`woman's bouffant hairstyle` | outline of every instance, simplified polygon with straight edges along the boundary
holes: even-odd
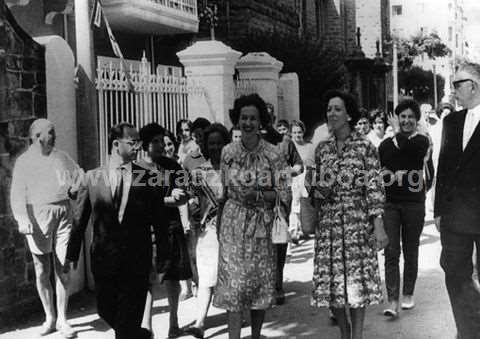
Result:
[[[381,118],[386,128],[387,124],[387,121],[386,116],[383,110],[379,109],[375,109],[369,112],[369,120],[371,125],[373,126],[377,118]]]
[[[192,123],[190,120],[184,119],[182,119],[178,121],[176,125],[176,133],[179,143],[181,140],[181,136],[182,132],[181,131],[181,126],[186,123],[189,128],[191,133],[193,132],[192,129]]]
[[[165,130],[163,127],[156,123],[151,123],[142,127],[139,132],[140,138],[142,142],[142,148],[146,153],[148,150],[150,142],[151,144],[152,139],[158,135],[164,136],[165,134]]]
[[[210,135],[217,132],[221,135],[224,142],[224,145],[227,145],[231,140],[230,134],[228,130],[227,130],[225,126],[219,123],[214,123],[209,126],[209,128],[208,126],[204,132],[203,156],[207,159],[211,158],[208,152],[208,139]]]
[[[411,109],[415,115],[416,120],[419,121],[421,117],[421,113],[420,108],[417,102],[411,99],[405,99],[398,104],[394,111],[394,112],[397,116],[404,111],[408,109]]]
[[[234,108],[230,111],[230,115],[231,121],[233,125],[237,125],[239,121],[240,116],[240,112],[243,107],[252,106],[256,107],[259,113],[259,116],[262,127],[266,128],[265,127],[270,124],[270,117],[268,113],[265,101],[257,94],[252,94],[248,95],[245,95],[238,98],[234,101]]]
[[[330,99],[338,97],[343,101],[346,110],[351,119],[349,122],[350,127],[354,130],[357,123],[360,118],[360,114],[357,102],[354,96],[348,93],[337,90],[330,90],[325,93],[324,98],[325,107],[324,112],[325,116],[325,120],[327,120],[326,117],[328,105]]]
[[[293,120],[290,125],[290,129],[289,127],[290,133],[295,125],[295,127],[299,127],[302,131],[304,133],[306,132],[306,128],[304,123],[301,121],[297,120]]]

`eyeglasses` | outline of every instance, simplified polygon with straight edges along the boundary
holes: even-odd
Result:
[[[466,78],[468,79],[463,79],[454,81],[452,82],[454,89],[458,89],[462,83],[469,81],[473,82],[474,83],[475,81],[471,79]]]
[[[142,145],[142,141],[140,140],[132,140],[118,139],[119,141],[124,143],[133,148],[140,148]]]

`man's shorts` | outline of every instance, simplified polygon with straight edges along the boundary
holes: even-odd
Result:
[[[31,206],[31,213],[30,217],[36,221],[33,226],[33,234],[26,235],[27,240],[30,250],[33,254],[40,255],[48,254],[54,252],[62,266],[65,262],[66,252],[72,226],[72,214],[70,202],[67,200],[44,205],[39,205]]]

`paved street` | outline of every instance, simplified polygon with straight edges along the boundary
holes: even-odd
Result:
[[[420,260],[420,268],[416,294],[416,308],[402,313],[399,319],[393,321],[385,318],[382,314],[383,306],[372,307],[367,312],[365,338],[406,339],[454,339],[455,329],[443,281],[443,273],[438,263],[440,252],[439,236],[432,224],[428,222],[421,239]],[[285,273],[286,281],[287,300],[285,305],[274,309],[268,313],[264,327],[265,338],[317,338],[334,339],[338,337],[337,328],[330,325],[326,309],[319,310],[309,306],[312,269],[313,241],[311,240],[294,248],[292,256],[287,264]],[[87,294],[84,298],[75,300],[72,306],[72,321],[79,333],[79,338],[95,339],[100,338],[113,338],[113,333],[95,312],[92,294]],[[167,333],[168,313],[166,299],[160,286],[160,297],[156,300],[153,321],[156,338],[164,339]],[[208,329],[204,338],[227,339],[225,312],[213,308],[206,323]],[[42,319],[34,315],[27,325],[19,325],[17,329],[0,334],[0,339],[26,339],[35,338],[35,332]],[[181,326],[193,323],[195,315],[195,302],[193,298],[181,303],[179,313]],[[250,334],[249,326],[245,326],[242,332],[242,338],[249,338]],[[57,333],[46,337],[50,339],[61,338]],[[383,268],[383,256],[380,254],[381,265]]]

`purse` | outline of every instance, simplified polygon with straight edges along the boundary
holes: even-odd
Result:
[[[274,208],[274,216],[273,220],[271,236],[273,244],[285,244],[289,242],[290,238],[288,228],[288,223],[282,211],[280,196],[277,191],[276,201]]]

